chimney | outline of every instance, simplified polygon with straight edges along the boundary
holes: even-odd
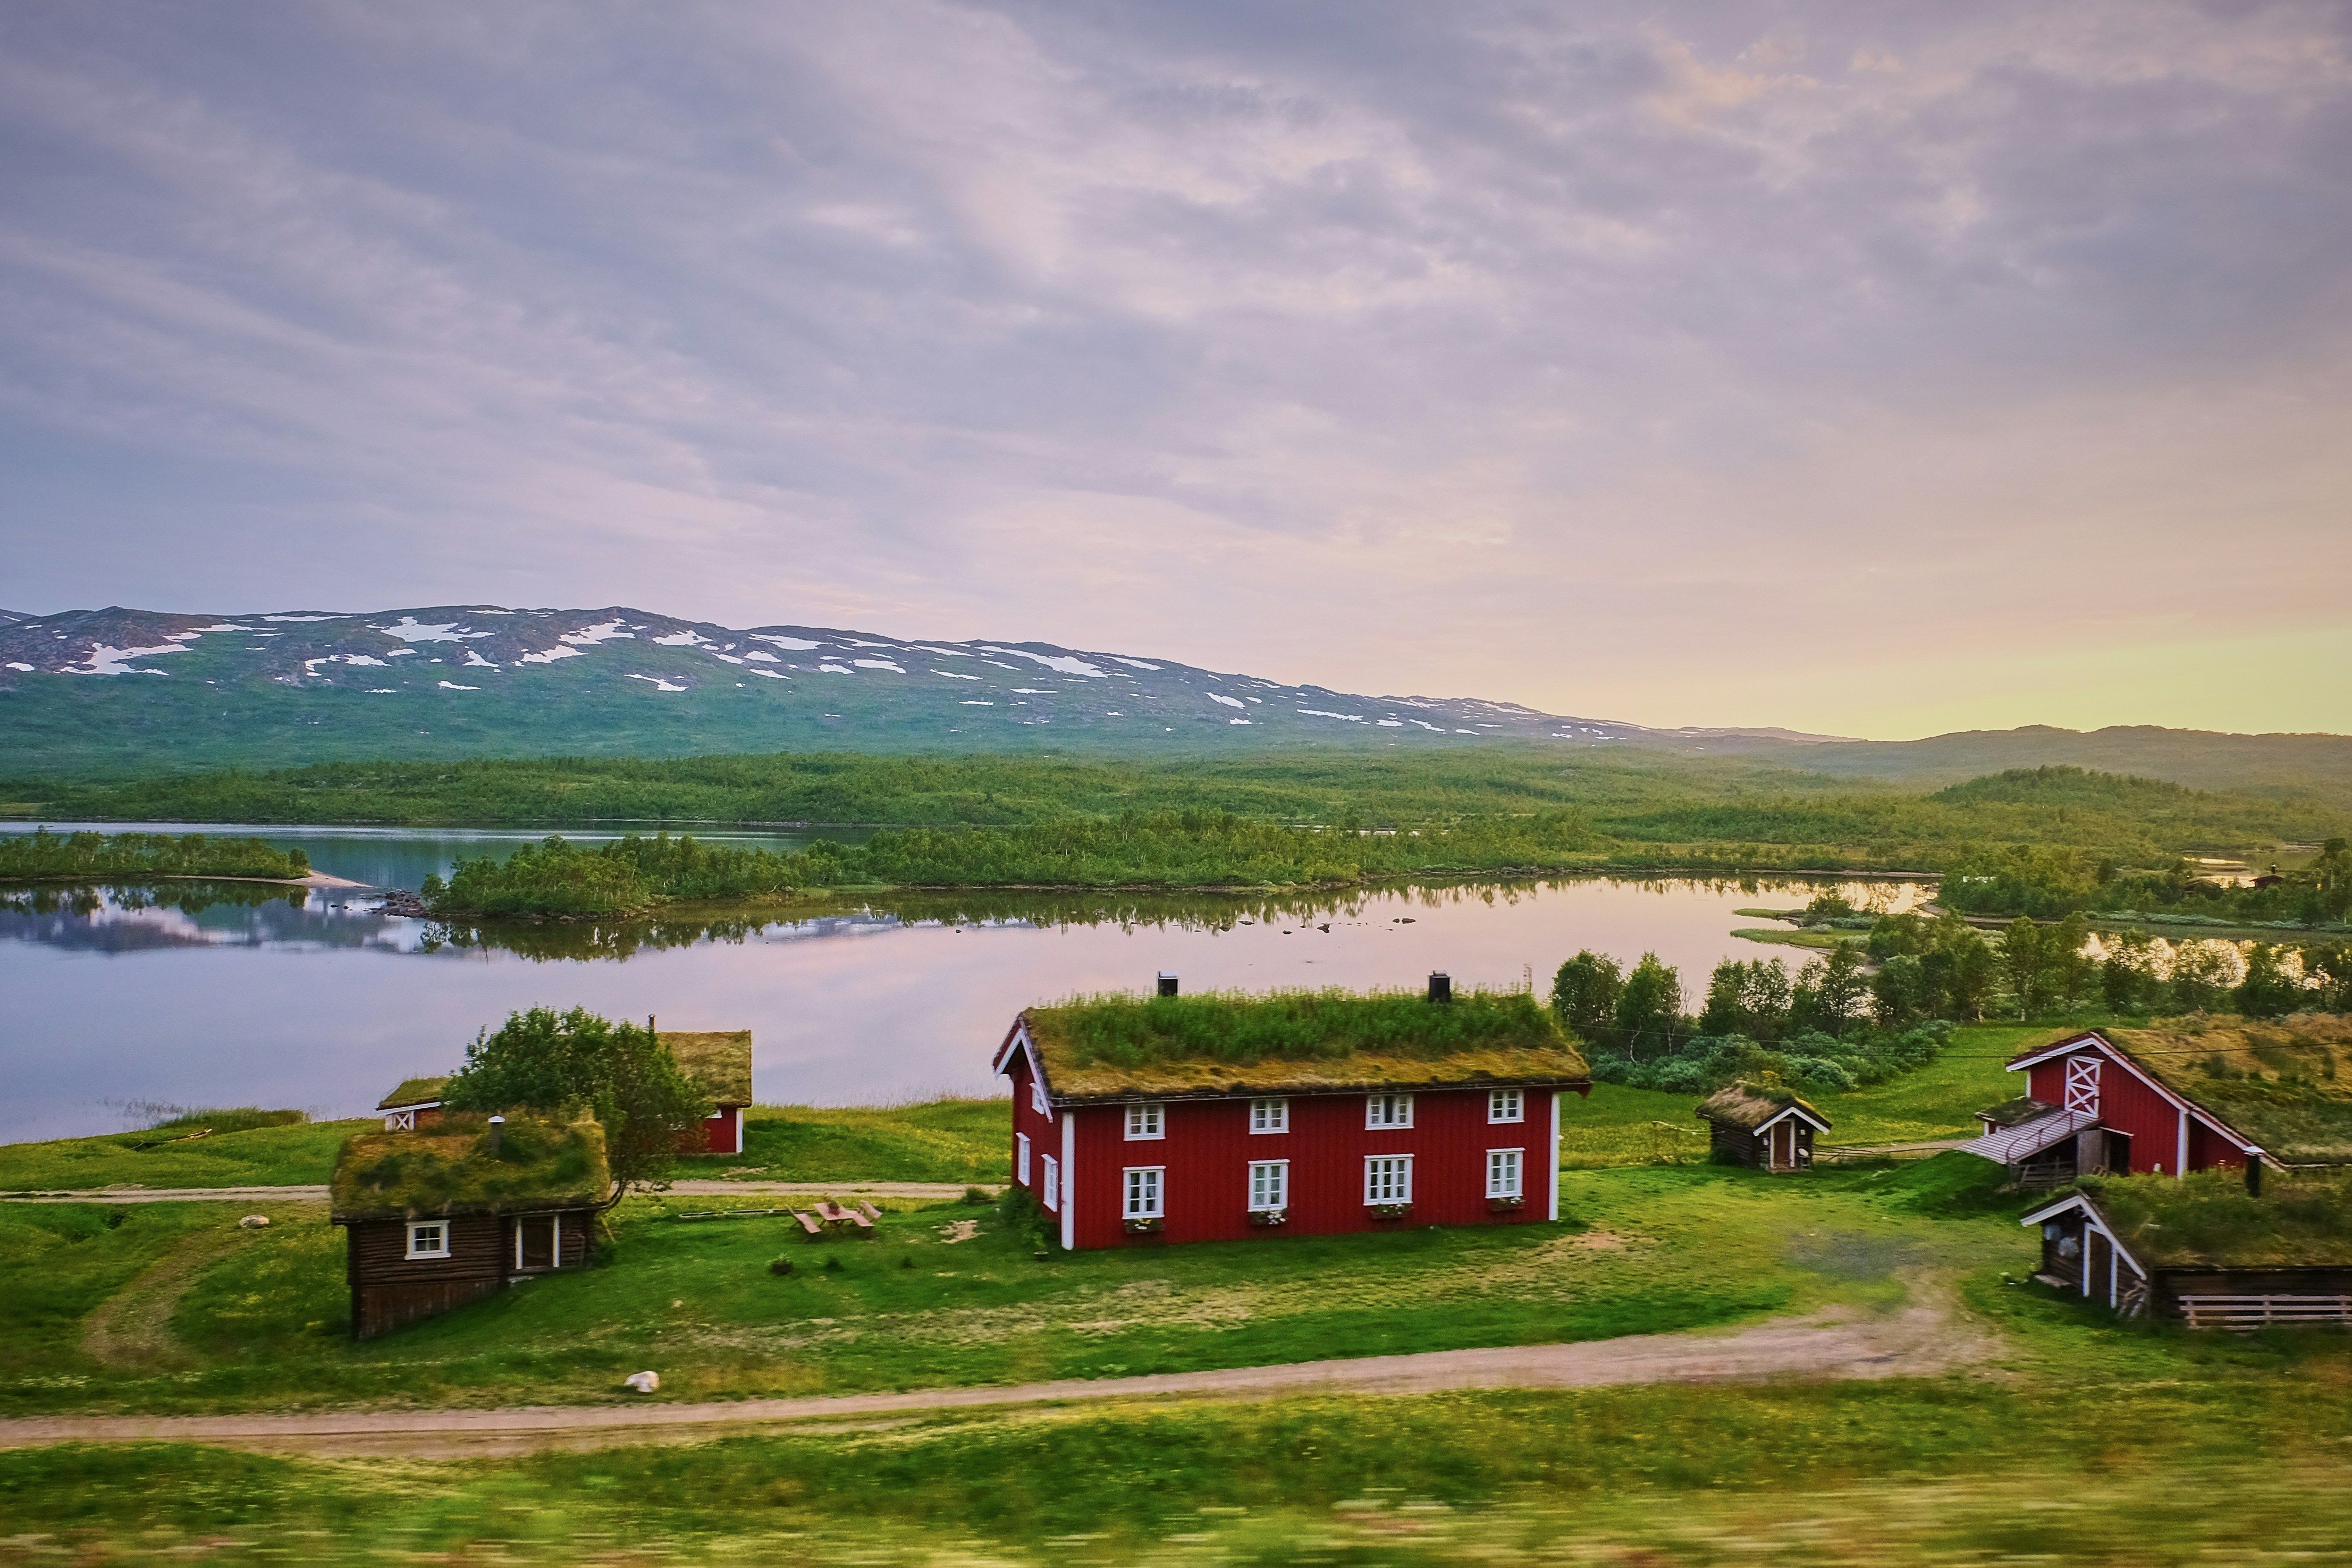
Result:
[[[488,1146],[489,1153],[495,1156],[499,1153],[502,1146],[502,1134],[505,1119],[503,1115],[494,1114],[488,1120]]]
[[[2259,1151],[2248,1151],[2244,1171],[2245,1188],[2250,1196],[2258,1197],[2262,1196],[2263,1178],[2263,1157]]]
[[[1179,977],[1175,973],[1162,971],[1157,973],[1157,995],[1160,997],[1173,997],[1179,994]]]
[[[1432,972],[1428,979],[1427,998],[1430,1003],[1441,1005],[1449,1004],[1452,998],[1450,976],[1446,972]]]

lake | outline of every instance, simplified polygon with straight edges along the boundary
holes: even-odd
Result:
[[[200,883],[110,890],[14,889],[0,912],[1,1142],[111,1131],[136,1123],[141,1104],[297,1106],[320,1117],[364,1113],[404,1076],[452,1068],[477,1031],[527,1005],[575,1006],[686,1029],[751,1028],[757,1091],[761,1100],[851,1105],[999,1090],[987,1062],[1019,1007],[1082,992],[1146,990],[1159,970],[1177,972],[1185,988],[1420,987],[1432,969],[1449,972],[1458,987],[1545,988],[1558,963],[1587,946],[1632,961],[1654,950],[1696,992],[1722,957],[1807,956],[1732,938],[1741,906],[1798,904],[1830,882],[1591,877],[1496,887],[1429,888],[1280,899],[1011,894],[914,895],[800,913],[467,931],[382,913],[377,893]],[[455,855],[503,847],[532,834],[238,828],[307,850],[321,871],[408,888]],[[1839,882],[1851,898],[1905,908],[1922,893],[1916,883]],[[805,836],[729,835],[781,846]]]

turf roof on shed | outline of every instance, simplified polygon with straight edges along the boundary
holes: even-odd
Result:
[[[386,1110],[399,1107],[437,1102],[441,1098],[451,1075],[444,1074],[406,1079],[378,1104],[377,1110]]]
[[[1271,1092],[1344,1091],[1350,1089],[1587,1081],[1587,1064],[1549,1012],[1523,993],[1461,992],[1448,1004],[1432,1004],[1420,992],[1358,993],[1330,990],[1249,994],[1209,993],[1181,997],[1093,996],[1026,1010],[1023,1016],[1044,1062],[1049,1089],[1063,1098]]]
[[[1816,1108],[1784,1088],[1754,1084],[1742,1080],[1719,1090],[1699,1104],[1695,1113],[1698,1118],[1753,1131],[1793,1106],[1826,1125],[1828,1121]]]
[[[752,1099],[752,1035],[749,1029],[730,1031],[659,1031],[657,1039],[669,1049],[680,1070],[720,1105],[749,1105]]]
[[[2352,1163],[2352,1016],[2313,1014],[2267,1023],[2228,1016],[2158,1021],[2147,1028],[2109,1028],[2099,1031],[2167,1087],[2216,1114],[2277,1159],[2290,1163]]]
[[[2261,1197],[2247,1194],[2242,1177],[2236,1171],[2212,1171],[2180,1176],[2088,1177],[2077,1184],[2099,1210],[2126,1249],[2147,1267],[2241,1268],[2320,1267],[2352,1268],[2352,1171],[2266,1173]]]
[[[507,1121],[495,1152],[490,1149],[487,1120],[454,1115],[416,1131],[361,1133],[345,1142],[339,1153],[331,1186],[333,1217],[338,1220],[448,1215],[460,1213],[498,1213],[602,1203],[611,1187],[603,1127],[590,1120],[562,1125],[524,1117]]]

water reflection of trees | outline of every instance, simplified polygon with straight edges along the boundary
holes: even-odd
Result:
[[[257,909],[281,900],[293,910],[306,907],[310,889],[261,883],[176,881],[153,884],[107,884],[52,886],[0,890],[0,912],[39,916],[66,915],[87,919],[105,910],[130,911],[173,910],[193,915],[218,906]]]

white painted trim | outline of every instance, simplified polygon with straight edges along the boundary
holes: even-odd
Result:
[[[558,1211],[551,1215],[551,1269],[560,1269],[562,1266],[562,1213]]]
[[[2073,1210],[2084,1213],[2087,1227],[2095,1230],[2109,1242],[2114,1254],[2129,1263],[2136,1274],[2143,1279],[2152,1279],[2151,1271],[2126,1248],[2105,1221],[2104,1216],[2085,1194],[2077,1193],[2032,1211],[2020,1219],[2021,1226],[2037,1228],[2048,1219]],[[2084,1296],[2088,1294],[2087,1251],[2084,1261]]]
[[[1031,1184],[1032,1159],[1031,1141],[1028,1135],[1016,1131],[1015,1164],[1015,1180],[1018,1184],[1027,1186]]]
[[[1167,1135],[1168,1107],[1165,1101],[1130,1101],[1124,1104],[1125,1141],[1163,1141]],[[1150,1131],[1137,1131],[1144,1111],[1150,1111]]]
[[[733,1117],[734,1128],[734,1146],[730,1152],[740,1155],[744,1150],[744,1137],[743,1123],[744,1107],[737,1106],[734,1110]]]
[[[1062,1142],[1061,1178],[1063,1190],[1060,1207],[1061,1224],[1061,1245],[1066,1251],[1075,1249],[1075,1142],[1076,1117],[1066,1111],[1061,1118]]]
[[[1250,1191],[1247,1202],[1248,1213],[1269,1212],[1286,1209],[1288,1205],[1289,1171],[1290,1162],[1286,1159],[1248,1161],[1247,1180]],[[1278,1180],[1279,1194],[1276,1202],[1261,1205],[1255,1197],[1256,1173],[1261,1167],[1277,1167],[1281,1173]]]
[[[1040,1186],[1046,1209],[1058,1213],[1060,1206],[1060,1194],[1061,1186],[1060,1160],[1054,1154],[1044,1154],[1042,1158],[1044,1166]]]
[[[2189,1160],[2189,1149],[2191,1137],[2190,1114],[2185,1110],[2179,1111],[2179,1123],[2176,1163],[2173,1173],[2177,1176],[2187,1173]]]
[[[2220,1121],[2215,1116],[2163,1085],[2133,1061],[2125,1050],[2092,1030],[2028,1056],[2011,1060],[2006,1070],[2026,1070],[2056,1056],[2070,1054],[2092,1044],[2109,1059],[2123,1068],[2174,1108],[2204,1122],[2210,1130],[2237,1144],[2242,1153],[2252,1149],[2235,1130]]]
[[[405,1260],[446,1260],[453,1255],[450,1222],[447,1218],[407,1222]],[[439,1249],[428,1252],[419,1252],[416,1244],[417,1230],[425,1227],[437,1227],[441,1244]]]
[[[1523,1146],[1487,1149],[1485,1174],[1486,1191],[1486,1198],[1508,1197],[1524,1198],[1527,1174],[1527,1152]],[[1499,1154],[1517,1156],[1512,1172],[1516,1179],[1514,1190],[1507,1192],[1496,1192],[1495,1187],[1495,1157]]]
[[[1364,1184],[1364,1202],[1368,1206],[1376,1204],[1395,1203],[1411,1204],[1413,1200],[1414,1155],[1411,1152],[1365,1155]],[[1402,1177],[1402,1192],[1401,1196],[1377,1197],[1373,1195],[1372,1164],[1377,1161],[1398,1162]]]
[[[1564,1092],[1556,1089],[1550,1094],[1551,1100],[1548,1187],[1549,1194],[1547,1220],[1556,1222],[1559,1217],[1559,1155],[1561,1137],[1561,1102]]]
[[[1487,1123],[1491,1125],[1519,1124],[1526,1121],[1526,1091],[1522,1089],[1491,1089],[1488,1093]],[[1510,1096],[1514,1113],[1507,1115],[1496,1115],[1496,1107],[1500,1097]]]
[[[1755,1135],[1761,1136],[1782,1121],[1794,1116],[1810,1125],[1817,1131],[1828,1131],[1831,1124],[1817,1115],[1805,1111],[1801,1107],[1791,1105],[1776,1113],[1752,1130]]]
[[[1410,1092],[1381,1091],[1365,1094],[1365,1129],[1369,1131],[1390,1131],[1411,1130],[1414,1125],[1414,1095]],[[1374,1121],[1374,1109],[1384,1100],[1402,1101],[1402,1120],[1387,1121]]]
[[[1168,1191],[1167,1168],[1163,1165],[1123,1167],[1120,1187],[1120,1212],[1122,1219],[1165,1219]],[[1147,1174],[1157,1178],[1149,1184],[1151,1205],[1148,1211],[1137,1211],[1132,1203],[1136,1184],[1134,1177]]]
[[[1249,1132],[1253,1135],[1281,1135],[1290,1132],[1289,1097],[1254,1097],[1248,1101]],[[1258,1126],[1258,1109],[1262,1106],[1278,1107],[1277,1125]]]

